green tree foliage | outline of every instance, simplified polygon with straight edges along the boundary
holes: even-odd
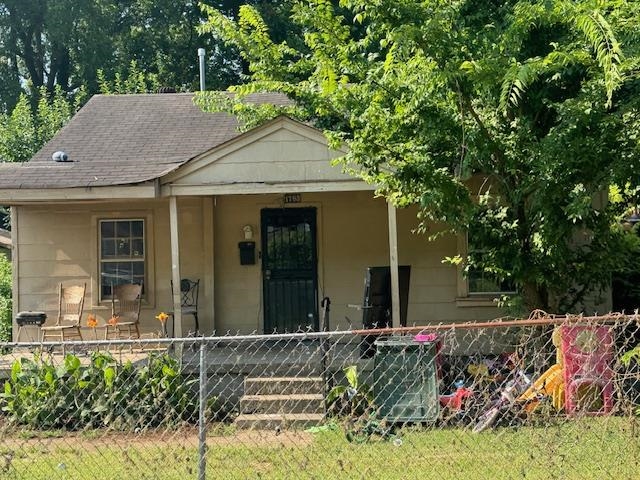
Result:
[[[213,38],[202,45],[194,30],[201,17],[196,1],[160,0],[93,0],[80,2],[76,0],[7,0],[0,3],[0,78],[9,80],[5,87],[15,94],[25,84],[31,91],[44,87],[51,93],[56,85],[69,93],[84,84],[92,94],[98,90],[97,70],[102,69],[110,77],[123,70],[132,60],[136,60],[144,71],[156,74],[165,85],[198,85],[196,47],[201,46],[213,48],[216,42]],[[8,72],[3,76],[3,58]],[[7,98],[8,107],[13,106]]]
[[[44,86],[50,94],[58,85],[64,92],[74,92],[79,86],[85,86],[90,94],[99,92],[98,70],[102,70],[104,78],[115,80],[116,73],[123,76],[133,60],[145,74],[155,76],[159,85],[184,90],[196,90],[199,84],[197,48],[202,47],[207,51],[206,73],[207,85],[213,89],[220,89],[241,81],[245,67],[235,48],[226,45],[216,36],[199,37],[195,30],[205,19],[196,0],[5,0],[0,2],[0,111],[11,111],[21,92],[32,93]],[[206,4],[218,9],[230,18],[235,18],[241,5],[249,3],[257,7],[278,29],[280,38],[284,39],[291,34],[292,23],[288,19],[290,1],[274,2],[268,0],[204,0]]]
[[[125,94],[148,93],[155,93],[160,87],[157,75],[153,74],[147,74],[139,68],[136,61],[132,61],[124,73],[116,72],[112,81],[107,79],[103,70],[98,70],[98,81],[99,89],[101,94]]]
[[[11,341],[12,333],[12,278],[11,263],[4,254],[0,254],[0,342],[6,342]]]
[[[64,126],[81,105],[85,97],[84,90],[80,89],[74,97],[69,96],[59,87],[55,88],[53,93],[50,97],[43,86],[39,92],[39,100],[34,109],[27,94],[21,94],[17,103],[10,114],[0,114],[0,161],[7,162],[20,162],[28,160],[49,140]]]
[[[69,121],[72,116],[82,104],[86,96],[84,88],[78,89],[75,95],[71,96],[62,91],[61,86],[56,86],[52,95],[47,94],[45,87],[41,87],[37,93],[39,99],[34,107],[30,97],[23,93],[10,113],[0,113],[0,162],[23,162],[28,160]],[[8,208],[0,205],[0,227],[10,229],[10,219]]]
[[[6,63],[12,71],[13,91],[19,91],[25,85],[31,93],[43,87],[50,93],[57,84],[65,91],[71,91],[83,84],[90,84],[100,63],[113,55],[113,36],[122,20],[116,8],[116,2],[109,0],[98,0],[87,2],[78,2],[74,0],[7,0],[0,3],[0,57],[6,59]]]
[[[318,0],[294,2],[292,18],[301,34],[293,40],[276,39],[256,8],[241,6],[238,22],[212,8],[203,7],[209,21],[200,28],[238,48],[251,73],[251,82],[235,89],[238,98],[257,90],[283,91],[299,102],[297,107],[286,112],[324,128],[333,145],[346,144],[350,149],[343,161],[398,205],[420,204],[424,229],[433,221],[446,223],[454,233],[470,233],[479,253],[466,259],[454,259],[516,285],[526,306],[561,311],[577,309],[585,296],[609,285],[610,272],[621,269],[638,241],[616,224],[627,203],[606,201],[609,185],[637,185],[639,163],[640,3],[628,0],[451,0]],[[251,125],[257,117],[250,108],[224,105],[211,93],[199,99],[205,108],[234,108]]]

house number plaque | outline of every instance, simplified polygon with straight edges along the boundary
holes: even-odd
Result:
[[[296,203],[300,203],[301,201],[301,194],[284,194],[284,203],[287,204]]]

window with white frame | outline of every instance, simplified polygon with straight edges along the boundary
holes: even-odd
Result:
[[[466,282],[467,280],[467,291],[469,295],[498,295],[515,293],[515,286],[513,282],[510,278],[501,279],[497,276],[487,272],[480,268],[469,266],[467,269]],[[472,255],[476,258],[482,258],[484,251],[474,247],[472,239],[467,236],[467,255]]]
[[[100,250],[99,257],[100,295],[101,299],[110,299],[113,285],[135,283],[144,285],[145,275],[145,223],[143,219],[105,219],[99,221],[99,238]]]
[[[516,289],[512,280],[508,278],[502,280],[496,276],[486,272],[480,268],[467,266],[465,272],[464,263],[458,268],[458,299],[462,300],[466,298],[470,300],[486,301],[493,305],[493,299],[502,295],[507,295],[515,293]],[[469,241],[470,235],[458,235],[458,254],[465,260],[470,254],[474,256],[482,255],[482,250],[474,246],[473,241]]]

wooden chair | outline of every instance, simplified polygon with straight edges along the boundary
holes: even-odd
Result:
[[[63,287],[61,283],[59,285],[59,303],[58,314],[55,325],[40,327],[42,334],[42,341],[53,340],[65,341],[67,339],[75,338],[82,340],[80,325],[84,304],[84,299],[86,288],[86,282],[81,286],[73,286]]]
[[[113,335],[116,338],[140,338],[139,323],[139,319],[141,304],[142,288],[142,284],[120,284],[112,287],[112,317],[117,317],[118,321],[113,325],[108,325],[106,331],[105,337],[111,339]]]

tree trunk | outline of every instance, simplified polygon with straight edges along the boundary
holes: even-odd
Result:
[[[552,307],[549,301],[549,294],[546,288],[540,286],[532,282],[525,282],[523,285],[523,289],[522,293],[524,306],[528,311],[532,311],[538,309],[542,310],[548,313],[557,313],[551,311]]]

